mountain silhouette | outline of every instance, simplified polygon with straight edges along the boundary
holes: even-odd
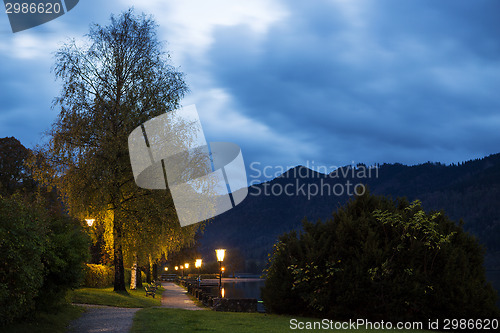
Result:
[[[500,270],[500,153],[458,164],[447,165],[429,162],[412,166],[397,164],[384,164],[370,167],[362,164],[342,167],[329,174],[323,174],[309,169],[303,166],[292,168],[273,180],[248,187],[248,197],[240,204],[231,210],[214,218],[205,228],[199,240],[199,250],[204,257],[213,257],[214,249],[220,247],[237,250],[246,260],[248,270],[259,271],[264,267],[277,237],[285,232],[301,229],[301,222],[306,216],[309,221],[329,218],[334,211],[351,197],[348,192],[349,186],[352,194],[355,187],[360,191],[365,188],[374,194],[386,195],[393,198],[404,197],[411,201],[419,199],[426,210],[443,210],[450,218],[458,223],[463,220],[464,229],[477,237],[486,249],[486,268]]]

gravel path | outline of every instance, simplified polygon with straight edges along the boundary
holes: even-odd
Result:
[[[68,332],[75,333],[107,332],[125,333],[129,331],[132,325],[132,321],[135,314],[140,308],[122,308],[105,306],[91,305],[83,305],[77,304],[86,307],[86,312],[83,313],[81,317],[73,321],[68,328]]]
[[[97,305],[75,304],[86,307],[86,312],[83,313],[81,317],[73,321],[68,328],[68,333],[82,333],[105,332],[110,332],[123,333],[127,332],[131,329],[134,315],[141,308],[123,308]],[[206,310],[206,308],[199,307],[187,295],[187,291],[174,283],[165,282],[161,284],[165,289],[162,295],[161,302],[161,307],[170,308],[177,308],[189,310]]]

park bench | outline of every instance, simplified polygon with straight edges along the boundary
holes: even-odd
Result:
[[[146,295],[146,297],[150,295],[154,298],[155,298],[156,289],[157,289],[156,285],[146,285],[144,289],[145,289]]]

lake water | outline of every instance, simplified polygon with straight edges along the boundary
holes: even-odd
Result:
[[[265,281],[264,279],[254,278],[239,278],[235,279],[225,278],[222,283],[224,288],[225,295],[224,296],[228,298],[254,298],[258,300],[262,300],[261,295],[261,289],[264,285]],[[487,271],[487,280],[492,283],[493,287],[498,291],[500,291],[500,269],[495,271]],[[265,312],[264,307],[262,303],[258,303],[258,312]],[[500,294],[497,300],[497,304],[500,308]]]
[[[264,285],[265,280],[256,278],[241,278],[239,279],[223,279],[224,297],[231,298],[254,298],[260,301],[261,299],[260,290]],[[264,308],[262,303],[258,303],[258,312],[265,312]]]

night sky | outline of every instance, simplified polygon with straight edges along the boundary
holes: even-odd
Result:
[[[42,133],[48,129],[59,111],[50,107],[61,86],[51,71],[54,64],[54,51],[69,38],[81,39],[91,23],[108,24],[110,14],[118,14],[134,5],[136,14],[152,14],[159,25],[159,39],[164,40],[174,65],[184,72],[191,92],[183,101],[183,105],[196,104],[208,141],[230,141],[241,146],[250,181],[258,176],[253,169],[268,166],[274,170],[299,165],[335,167],[360,162],[369,164],[388,162],[415,164],[430,161],[446,163],[459,162],[500,152],[500,0],[406,0],[254,1],[217,0],[179,1],[132,0],[112,1],[82,0],[77,6],[65,15],[41,26],[13,34],[4,10],[0,16],[0,137],[13,136],[30,148],[42,142]]]

